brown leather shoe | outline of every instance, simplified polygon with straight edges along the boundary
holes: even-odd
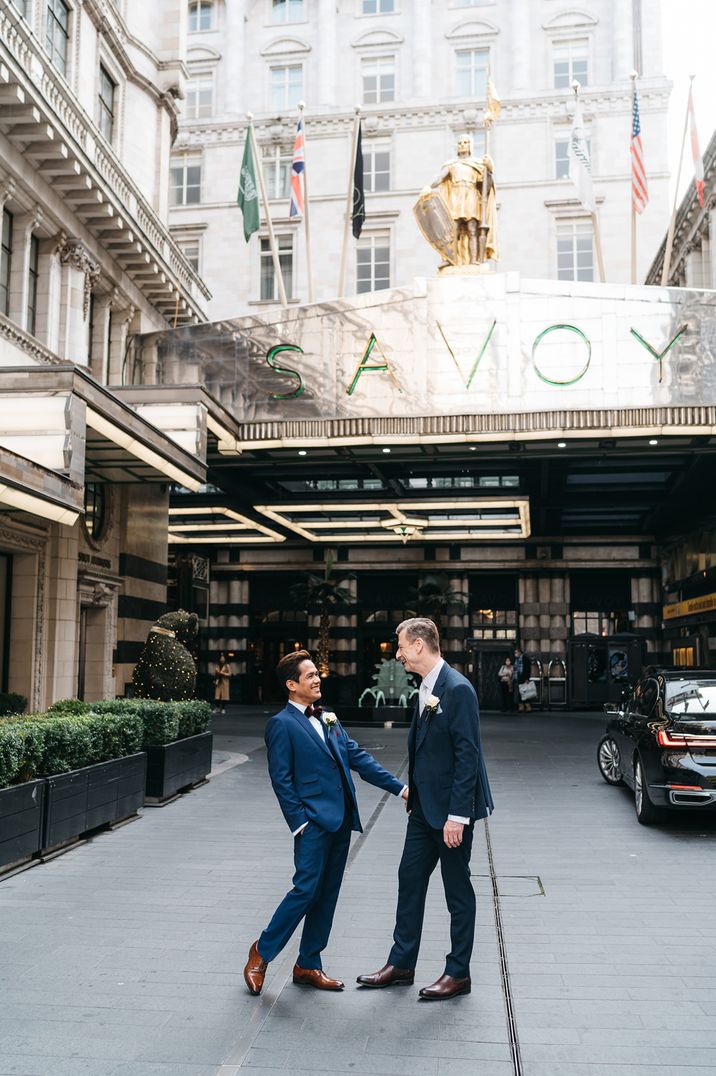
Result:
[[[363,986],[373,988],[382,988],[394,985],[412,985],[414,981],[414,970],[396,968],[388,963],[378,971],[374,973],[361,975],[357,977],[357,983]]]
[[[337,979],[333,979],[329,977],[320,969],[302,969],[296,964],[293,969],[293,982],[300,985],[307,985],[321,990],[340,991],[344,989],[344,983]]]
[[[430,1001],[435,1000],[446,1000],[464,994],[469,994],[471,991],[471,980],[469,977],[465,978],[455,978],[444,973],[437,981],[430,986],[423,988],[418,992],[421,999]]]
[[[262,989],[267,968],[267,962],[262,959],[257,947],[257,941],[255,941],[250,948],[247,962],[244,969],[244,978],[249,991],[253,995],[259,995]]]

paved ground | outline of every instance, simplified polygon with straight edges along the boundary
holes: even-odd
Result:
[[[593,755],[603,722],[596,717],[539,714],[484,718],[484,736],[497,811],[477,836],[473,861],[479,913],[471,995],[442,1004],[417,1003],[417,988],[439,975],[447,945],[447,923],[438,876],[432,887],[416,987],[374,993],[353,988],[355,975],[383,964],[389,945],[405,816],[398,802],[359,782],[365,836],[355,840],[325,965],[349,984],[345,993],[331,996],[294,986],[289,979],[295,949],[270,966],[265,992],[259,1000],[246,994],[241,973],[247,950],[288,885],[292,843],[268,785],[259,713],[238,709],[217,725],[216,775],[209,784],[163,809],[146,810],[140,820],[0,884],[0,1076],[234,1076],[253,1067],[264,1076],[351,1072],[383,1076],[586,1076],[712,1076],[716,1070],[716,934],[713,911],[716,882],[716,825],[698,816],[652,831],[636,825],[630,795],[600,782]],[[390,769],[405,764],[405,730],[360,729],[356,736]],[[503,987],[488,846],[492,850],[521,1066],[515,1069]]]

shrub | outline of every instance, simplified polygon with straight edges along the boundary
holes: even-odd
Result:
[[[23,695],[16,693],[11,692],[7,693],[0,693],[0,715],[11,715],[20,714],[24,711],[27,704],[27,700]]]
[[[90,708],[90,704],[78,699],[65,699],[54,702],[48,709],[48,713],[53,714],[58,714],[79,715],[87,713]]]
[[[187,737],[207,731],[211,718],[211,707],[208,702],[201,700],[191,700],[173,704],[179,715],[179,737]]]
[[[143,723],[144,732],[143,747],[160,746],[171,742],[179,738],[179,714],[177,704],[145,700],[141,700],[139,714]]]

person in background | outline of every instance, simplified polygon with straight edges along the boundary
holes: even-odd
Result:
[[[231,667],[226,660],[225,654],[221,653],[214,670],[214,710],[224,714],[226,713],[226,703],[229,699],[230,695],[230,681],[232,673]]]
[[[514,674],[513,678],[514,690],[514,699],[519,712],[531,711],[531,704],[523,702],[519,691],[520,686],[528,681],[530,676],[530,662],[519,647],[516,647],[514,651]]]
[[[505,659],[498,672],[498,678],[500,682],[501,694],[501,713],[512,712],[514,708],[513,699],[513,688],[514,666],[512,661],[512,657],[508,655]]]

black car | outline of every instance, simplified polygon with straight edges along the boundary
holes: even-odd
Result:
[[[711,812],[716,811],[716,670],[693,670],[681,671],[649,669],[621,704],[605,704],[604,710],[609,718],[606,734],[599,743],[597,757],[600,774],[609,785],[627,785],[634,790],[637,820],[647,826],[659,820],[665,808],[680,810],[697,808]]]

